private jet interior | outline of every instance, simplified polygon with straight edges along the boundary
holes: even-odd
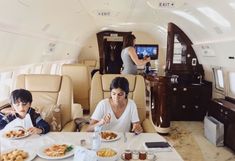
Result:
[[[29,153],[27,159],[36,161],[53,159],[72,160],[78,160],[81,153],[78,148],[74,148],[72,154],[66,154],[57,158],[46,156],[40,148],[50,144],[65,143],[84,148],[87,155],[92,154],[88,148],[92,143],[92,133],[86,132],[87,122],[99,101],[110,96],[109,86],[112,79],[118,76],[123,76],[127,78],[130,84],[130,94],[127,96],[136,102],[140,119],[144,132],[137,136],[133,136],[133,133],[117,133],[117,138],[110,141],[102,141],[100,146],[116,149],[117,154],[108,158],[98,156],[98,160],[129,160],[126,151],[131,150],[132,160],[136,160],[136,150],[142,160],[175,161],[185,160],[190,161],[235,161],[235,53],[235,0],[96,0],[0,0],[0,110],[11,108],[9,101],[10,93],[15,89],[23,88],[29,90],[33,96],[33,105],[50,124],[53,132],[43,135],[33,135],[12,139],[6,138],[4,129],[0,131],[1,135],[1,155],[14,148],[21,149]],[[146,54],[151,57],[151,62],[144,66],[138,66],[138,75],[120,74],[123,65],[121,54],[124,39],[130,34],[134,34],[136,38],[135,50],[140,60]],[[160,142],[170,142],[171,150],[161,150],[156,148],[150,153],[151,149],[143,145],[147,142]],[[192,138],[187,145],[182,145],[188,138]],[[147,157],[140,156],[143,148]]]

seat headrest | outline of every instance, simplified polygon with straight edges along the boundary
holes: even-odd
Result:
[[[17,79],[19,85],[20,83],[22,88],[24,85],[24,88],[32,92],[40,91],[41,92],[59,92],[60,90],[62,77],[58,75],[46,75],[29,74],[25,75],[20,75]]]
[[[112,74],[104,74],[106,75],[102,75],[101,79],[102,85],[102,87],[103,91],[110,91],[110,85],[113,79],[118,76],[120,77],[120,76],[124,77],[128,80],[129,84],[129,91],[132,92],[134,91],[136,82],[136,76],[134,75],[128,75]]]

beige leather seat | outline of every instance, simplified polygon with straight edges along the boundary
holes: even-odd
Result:
[[[84,63],[87,67],[88,65],[88,69],[90,75],[93,69],[94,70],[96,67],[97,61],[94,59],[84,59],[83,61],[83,65]]]
[[[129,86],[130,90],[128,97],[134,100],[137,106],[140,121],[144,130],[144,132],[156,132],[156,131],[152,122],[147,118],[146,117],[146,103],[145,84],[144,79],[142,76],[138,75],[130,75],[110,74],[106,74],[102,75],[98,73],[96,73],[92,79],[91,83],[90,104],[90,113],[92,114],[96,106],[100,100],[110,97],[110,84],[113,79],[118,76],[122,76],[126,78],[129,82]]]
[[[32,107],[43,106],[48,107],[51,105],[60,105],[61,109],[61,123],[62,131],[74,131],[76,130],[76,126],[74,122],[74,120],[77,116],[79,111],[78,110],[78,109],[73,108],[73,95],[73,88],[71,80],[68,76],[53,75],[39,74],[29,74],[27,75],[21,75],[17,76],[14,88],[16,89],[21,88],[29,90],[32,94],[33,98]]]
[[[88,68],[86,65],[82,64],[64,64],[62,67],[61,71],[62,75],[66,75],[70,77],[72,81],[73,85],[73,92],[74,102],[77,103],[81,104],[83,109],[89,111],[89,100],[90,82],[90,77],[88,72]]]

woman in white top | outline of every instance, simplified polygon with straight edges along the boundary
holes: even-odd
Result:
[[[144,59],[139,59],[136,52],[134,47],[135,45],[136,37],[132,34],[128,35],[127,35],[123,43],[123,49],[121,53],[121,57],[123,62],[123,71],[120,73],[125,74],[137,74],[137,65],[144,65],[149,62],[150,62],[150,57],[146,58],[145,56]]]
[[[87,129],[87,131],[94,131],[95,126],[102,126],[103,131],[104,130],[111,130],[121,132],[127,132],[132,131],[136,133],[141,133],[143,130],[139,122],[139,119],[137,109],[135,102],[127,97],[129,92],[129,84],[127,79],[123,77],[117,77],[111,82],[110,89],[111,93],[111,97],[109,98],[104,99],[99,102],[94,112],[91,117],[90,123]],[[132,125],[132,130],[131,127],[131,123]]]

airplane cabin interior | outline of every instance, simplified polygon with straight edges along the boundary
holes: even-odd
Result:
[[[3,112],[13,109],[10,99],[11,92],[17,89],[26,89],[32,94],[33,100],[31,106],[45,120],[49,123],[50,133],[37,135],[29,134],[17,137],[9,138],[6,132],[9,128],[10,121],[0,131],[0,141],[1,161],[10,160],[9,149],[20,149],[28,155],[23,159],[39,161],[55,159],[60,159],[65,161],[82,159],[82,149],[85,155],[82,161],[104,161],[127,160],[192,161],[235,161],[235,25],[235,0],[220,1],[206,0],[144,0],[66,0],[35,1],[29,0],[0,0],[0,123],[13,113]],[[140,124],[144,132],[135,136],[132,132],[104,131],[87,132],[92,115],[102,99],[111,99],[112,91],[110,84],[115,77],[125,77],[129,83],[129,89],[128,98],[135,102]],[[122,57],[125,41],[131,34],[135,35],[134,51],[138,60],[143,61],[148,57],[150,61],[143,65],[137,65],[133,62],[137,69],[137,74],[122,74],[124,66]],[[45,151],[46,145],[61,145],[66,143],[67,150],[60,156],[49,156]],[[115,137],[107,140],[102,137],[105,132]],[[95,137],[101,137],[100,143],[94,141]],[[110,149],[114,153],[110,156],[106,156]],[[26,130],[26,123],[22,121],[23,130]],[[93,149],[99,143],[99,148]],[[100,155],[104,149],[104,156]]]

